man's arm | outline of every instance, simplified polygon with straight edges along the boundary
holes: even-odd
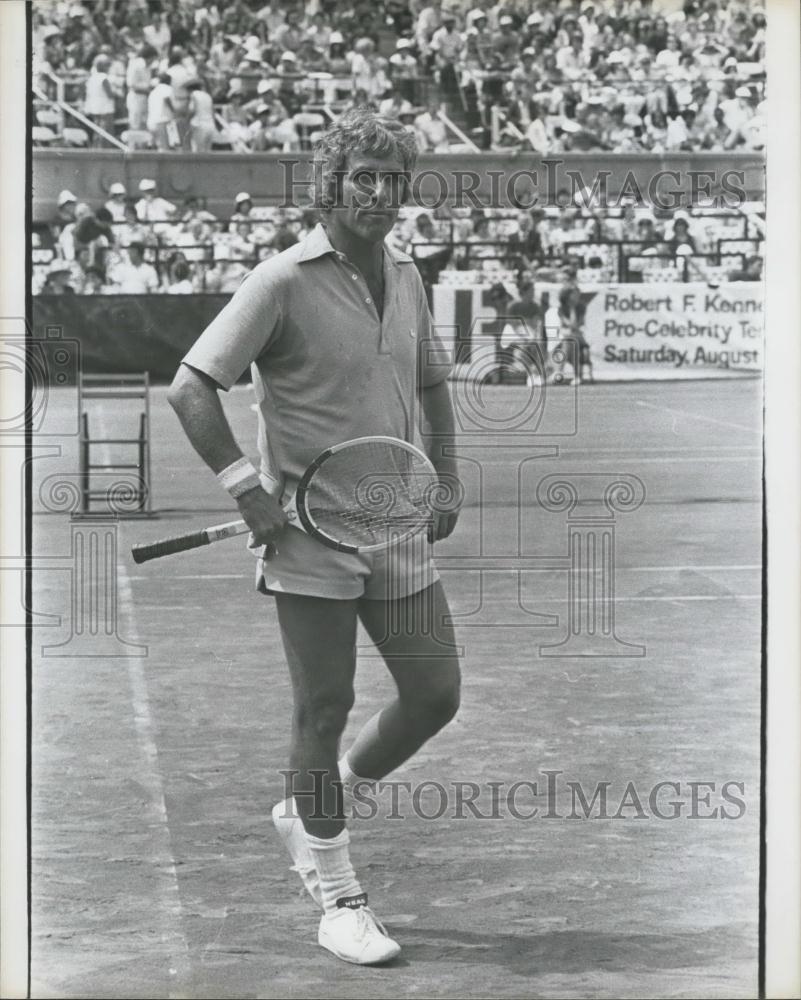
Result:
[[[182,363],[169,390],[168,400],[175,411],[190,442],[204,462],[217,474],[242,457],[242,452],[234,438],[220,401],[217,384],[210,376]],[[244,493],[236,501],[243,518],[252,532],[257,544],[273,543],[289,520],[278,502],[259,486]]]
[[[426,450],[440,477],[443,488],[442,506],[434,526],[433,541],[448,537],[455,528],[463,498],[463,489],[458,476],[458,465],[455,453],[455,426],[454,413],[447,379],[420,390],[420,399],[424,426],[421,428]]]

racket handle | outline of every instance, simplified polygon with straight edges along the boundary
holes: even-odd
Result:
[[[139,564],[143,562],[210,544],[209,534],[205,529],[199,531],[151,543],[132,546],[132,555],[135,562]]]

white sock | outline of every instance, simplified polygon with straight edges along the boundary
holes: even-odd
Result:
[[[343,905],[366,905],[366,897],[356,876],[349,857],[349,835],[346,828],[339,835],[330,839],[322,839],[306,833],[306,840],[319,875],[323,905],[326,914],[335,913]]]
[[[358,775],[350,768],[347,752],[338,763],[343,793],[343,808],[346,821],[355,818],[353,809],[358,808],[359,798],[371,796],[375,791],[377,780],[365,778]],[[366,810],[362,815],[367,815]]]

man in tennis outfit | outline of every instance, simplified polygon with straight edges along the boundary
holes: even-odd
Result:
[[[342,116],[322,137],[315,152],[315,198],[323,220],[302,242],[256,266],[183,360],[169,397],[193,446],[234,498],[256,544],[265,546],[257,578],[258,589],[274,597],[295,697],[289,768],[296,773],[292,795],[273,809],[274,821],[310,894],[322,908],[318,942],[342,959],[362,965],[390,961],[401,950],[374,915],[349,858],[349,836],[343,818],[361,782],[365,788],[394,771],[452,718],[458,707],[460,674],[446,598],[432,558],[430,539],[421,533],[386,550],[364,554],[337,552],[290,525],[280,503],[291,497],[306,466],[325,449],[352,438],[381,434],[411,442],[421,416],[426,451],[454,501],[435,515],[431,538],[444,538],[455,529],[459,500],[452,407],[447,382],[450,360],[433,330],[421,280],[411,257],[385,246],[418,152],[413,135],[396,122],[359,108]],[[358,620],[377,645],[397,685],[397,696],[365,726],[339,762],[339,742],[352,704]],[[225,418],[218,393],[234,384],[250,365],[258,404],[260,470],[244,458]]]

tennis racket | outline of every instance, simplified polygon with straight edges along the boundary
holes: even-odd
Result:
[[[414,445],[391,437],[373,436],[350,440],[325,450],[306,469],[293,496],[284,508],[290,523],[331,548],[350,553],[367,552],[380,549],[417,533],[431,523],[433,513],[443,507],[452,491],[447,484],[442,483],[427,456]],[[187,534],[132,547],[133,560],[138,563],[203,546],[250,531],[245,521],[238,520]]]

